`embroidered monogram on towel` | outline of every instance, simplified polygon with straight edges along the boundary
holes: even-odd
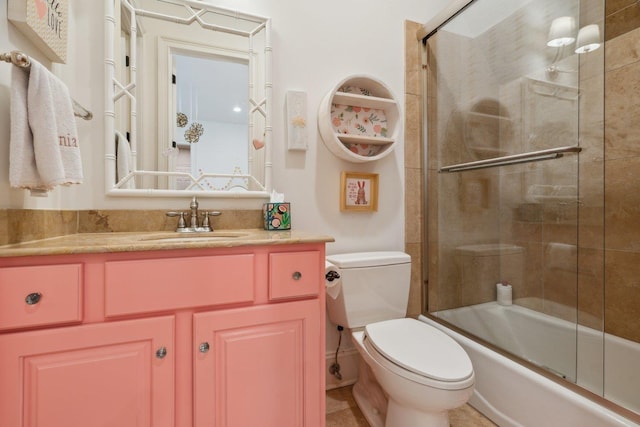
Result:
[[[76,137],[73,137],[68,134],[66,135],[61,135],[58,137],[59,143],[60,146],[67,147],[78,147],[78,141]]]

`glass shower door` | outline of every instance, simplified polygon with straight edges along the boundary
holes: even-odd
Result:
[[[597,367],[601,353],[588,360],[578,358],[578,349],[584,341],[578,334],[578,323],[593,323],[601,333],[601,314],[595,310],[593,319],[579,309],[579,252],[581,229],[578,221],[582,211],[581,158],[585,138],[583,81],[580,77],[586,62],[575,37],[588,24],[584,1],[477,0],[427,38],[428,80],[428,191],[429,277],[428,312],[499,348],[570,381],[579,384],[578,361]],[[592,374],[586,387],[596,392],[601,375]]]

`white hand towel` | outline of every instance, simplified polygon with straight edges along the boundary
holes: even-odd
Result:
[[[130,143],[122,133],[116,131],[117,155],[116,154],[117,161],[117,180],[119,181],[126,177],[132,171],[131,162],[132,164]],[[129,179],[121,188],[129,189],[134,188],[134,183],[133,179]]]
[[[10,183],[12,187],[25,188],[35,188],[39,186],[41,182],[36,166],[32,134],[28,124],[27,101],[27,92],[29,76],[27,72],[17,67],[12,67],[11,90],[10,120],[11,124],[10,149]]]
[[[12,129],[10,155],[10,180],[12,187],[26,188],[41,192],[50,190],[57,185],[80,184],[83,180],[81,159],[76,126],[71,99],[66,85],[39,63],[31,58],[31,66],[27,84],[25,84],[25,71],[18,69],[12,70],[12,107],[11,111]]]

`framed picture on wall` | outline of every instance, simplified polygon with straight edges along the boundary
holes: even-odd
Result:
[[[70,18],[68,4],[68,0],[9,0],[7,6],[7,18],[49,59],[54,62],[66,63],[67,55],[67,46],[68,28],[70,24]]]
[[[349,211],[372,212],[377,211],[378,205],[378,174],[351,172],[342,172],[341,178],[340,207],[340,211]]]

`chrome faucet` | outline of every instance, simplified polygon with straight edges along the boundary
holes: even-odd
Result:
[[[194,228],[192,229],[198,228],[198,210],[199,204],[196,196],[194,196],[190,204],[191,216],[190,224],[190,228]],[[209,230],[203,230],[206,231],[211,231]]]
[[[222,213],[218,211],[207,212],[209,211],[203,212],[203,219],[201,224],[198,223],[199,218],[199,214],[198,210],[199,204],[195,195],[190,204],[190,220],[188,228],[186,225],[185,212],[177,212],[173,211],[165,213],[169,217],[179,217],[176,232],[211,232],[213,229],[210,223],[210,216],[218,216]]]

